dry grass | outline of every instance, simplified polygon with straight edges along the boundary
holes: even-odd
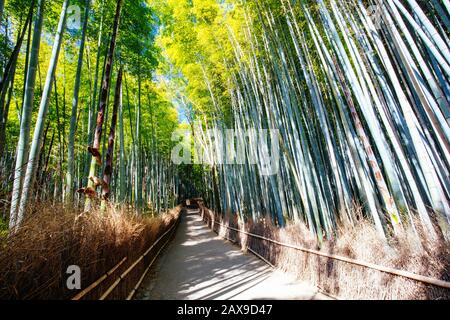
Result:
[[[153,218],[138,217],[121,209],[108,208],[105,212],[94,211],[81,215],[60,205],[42,205],[35,208],[18,232],[2,241],[0,255],[0,299],[69,299],[79,291],[66,289],[67,269],[68,265],[78,265],[81,269],[81,287],[85,288],[127,256],[126,262],[110,277],[84,298],[96,299],[109,287],[119,274],[129,267],[148,247],[178,219],[181,207],[176,207],[161,217]],[[111,294],[110,299],[123,299],[129,293],[148,264],[153,254],[149,254]]]
[[[308,230],[304,224],[299,223],[289,225],[282,229],[275,227],[267,220],[242,222],[237,220],[235,216],[226,216],[223,220],[206,207],[202,211],[204,221],[220,235],[231,239],[239,243],[243,250],[250,248],[279,268],[287,272],[295,274],[299,279],[306,280],[328,293],[343,299],[450,299],[450,290],[372,269],[317,255],[281,246],[231,230],[213,223],[213,221],[284,243],[300,246],[309,249],[319,250],[325,253],[342,256],[410,272],[446,281],[450,280],[450,253],[449,245],[441,240],[430,241],[422,237],[420,241],[407,232],[402,236],[389,244],[380,238],[370,222],[360,221],[357,228],[341,228],[336,239],[325,241],[319,249],[316,239]]]

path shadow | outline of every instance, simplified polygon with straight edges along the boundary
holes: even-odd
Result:
[[[223,299],[230,298],[253,287],[266,279],[272,272],[271,268],[251,255],[244,253],[232,244],[221,239],[217,235],[207,228],[199,216],[197,209],[190,207],[183,214],[175,237],[162,256],[155,264],[151,272],[152,276],[147,277],[136,297],[140,299]]]

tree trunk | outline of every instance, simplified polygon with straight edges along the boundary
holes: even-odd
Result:
[[[21,32],[19,33],[17,42],[6,65],[4,72],[3,77],[0,82],[0,92],[1,96],[0,101],[1,104],[0,108],[4,107],[3,106],[4,98],[8,89],[8,86],[12,76],[15,72],[15,65],[18,58],[23,41],[25,35],[27,30],[28,25],[30,22],[32,17],[34,5],[34,0],[30,7],[28,15],[25,23]]]
[[[33,6],[32,6],[29,13],[21,34],[19,34],[18,40],[11,56],[7,64],[4,72],[4,76],[0,83],[0,155],[3,154],[4,147],[6,140],[5,133],[9,108],[10,107],[5,105],[5,100],[7,92],[11,92],[13,85],[16,69],[17,61],[22,44],[27,28],[28,24],[30,23],[33,10],[32,11]]]
[[[85,10],[82,33],[80,46],[79,51],[78,62],[74,90],[74,94],[72,104],[71,118],[69,135],[68,148],[67,168],[66,181],[66,200],[68,204],[72,203],[73,199],[73,186],[74,164],[74,148],[76,127],[77,113],[78,102],[80,85],[81,81],[81,75],[83,63],[83,57],[88,20],[90,8],[90,0],[86,0],[85,5]]]
[[[96,165],[101,163],[101,157],[99,150],[101,139],[104,117],[111,80],[112,67],[116,43],[117,33],[118,33],[121,10],[122,4],[122,0],[118,0],[117,3],[112,34],[111,40],[105,67],[105,73],[100,95],[100,102],[97,117],[97,123],[92,147],[89,147],[89,150],[93,156],[91,163],[89,175],[88,190],[91,190],[95,188],[94,178],[96,170]],[[85,210],[89,210],[90,206],[90,198],[86,197]]]
[[[117,120],[117,112],[118,108],[121,108],[122,81],[122,67],[119,71],[116,84],[114,103],[113,107],[111,123],[110,131],[108,141],[108,147],[106,157],[106,162],[104,170],[103,178],[102,193],[102,208],[105,202],[109,200],[111,190],[110,189],[114,150],[115,133]]]
[[[97,96],[98,82],[100,62],[101,52],[102,35],[103,25],[103,14],[104,2],[102,2],[101,13],[101,17],[98,36],[97,49],[96,63],[94,81],[93,94],[90,109],[88,123],[88,137],[87,141],[88,145],[92,145],[93,141],[94,123],[94,117],[96,113],[97,109]],[[85,164],[84,173],[86,177],[83,181],[83,185],[88,184],[88,177],[90,168],[90,164],[92,157],[89,151],[86,155],[86,160]],[[102,74],[101,78],[103,79],[105,70],[106,56],[105,56],[102,70]]]
[[[29,63],[27,73],[24,97],[21,116],[19,140],[18,139],[16,162],[15,166],[13,187],[10,214],[10,220],[9,224],[10,230],[14,229],[16,225],[17,206],[19,202],[22,188],[22,171],[26,161],[28,144],[30,132],[31,119],[34,97],[34,93],[40,46],[44,11],[44,0],[38,0],[36,17],[35,19],[33,36]]]
[[[120,88],[119,117],[119,124],[120,146],[120,153],[119,158],[120,156],[119,183],[119,202],[124,202],[126,197],[126,189],[125,156],[124,134],[123,111],[123,99],[122,85]]]
[[[140,135],[141,103],[141,87],[140,60],[138,60],[138,101],[136,113],[136,133],[134,142],[135,142],[134,148],[136,165],[136,169],[135,173],[136,177],[135,181],[136,181],[135,189],[136,199],[136,207],[139,213],[142,208],[142,179],[141,164]]]
[[[33,188],[35,177],[36,161],[39,156],[40,146],[46,117],[52,88],[52,83],[54,79],[56,69],[64,31],[68,4],[69,0],[64,0],[58,25],[57,32],[55,36],[50,62],[42,95],[32,143],[31,146],[21,197],[17,220],[17,224],[19,226],[24,217],[28,201],[28,198]]]
[[[6,145],[6,128],[8,117],[10,104],[14,89],[14,83],[15,75],[16,63],[15,61],[13,68],[12,76],[10,82],[7,99],[3,108],[3,113],[4,114],[0,115],[2,118],[0,121],[0,155],[2,155]]]

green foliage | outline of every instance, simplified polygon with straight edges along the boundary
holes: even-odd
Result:
[[[172,81],[181,78],[178,82],[184,85],[172,94],[176,98],[180,93],[186,97],[185,104],[191,105],[198,115],[202,115],[209,119],[221,114],[230,122],[230,98],[228,88],[232,71],[228,62],[233,60],[233,48],[229,40],[229,29],[240,30],[243,23],[242,8],[236,3],[229,7],[230,3],[226,2],[220,3],[214,0],[183,1],[167,0],[151,2],[157,9],[160,24],[160,28],[157,43],[163,49],[164,65],[159,69]]]
[[[8,235],[8,230],[9,230],[7,221],[4,218],[0,217],[0,241],[2,241],[2,239],[6,239]],[[1,247],[1,242],[0,245]]]
[[[115,88],[115,80],[120,66],[124,67],[125,77],[123,91],[124,140],[125,158],[128,164],[135,160],[132,155],[136,136],[136,113],[140,102],[140,122],[139,153],[147,155],[154,151],[161,156],[162,161],[168,162],[172,145],[171,136],[172,132],[178,125],[178,116],[177,111],[163,85],[156,80],[155,74],[160,58],[159,48],[155,45],[158,23],[154,9],[145,0],[140,1],[124,1],[116,46],[117,50],[114,58],[111,88]],[[67,164],[67,153],[71,111],[81,35],[81,29],[66,29],[49,102],[49,110],[45,121],[44,136],[39,160],[38,179],[50,177],[45,188],[47,195],[53,194],[49,190],[54,187],[54,195],[61,196]],[[75,142],[75,180],[78,189],[88,177],[85,169],[87,160],[86,150],[90,142],[89,133],[95,124],[105,59],[109,44],[117,0],[91,0],[83,65],[81,75]],[[45,1],[44,22],[31,120],[31,129],[35,126],[37,114],[51,54],[56,27],[58,22],[63,0]],[[27,31],[18,59],[6,126],[6,148],[9,153],[13,153],[16,147],[20,131],[20,121],[26,73],[28,42],[30,36]],[[0,61],[4,65],[11,54],[31,4],[29,0],[11,0],[6,2],[3,18],[3,25],[8,25],[8,34],[0,33]],[[108,103],[103,130],[102,145],[107,146],[114,90],[109,91]],[[79,6],[82,20],[86,0],[72,0],[70,4]],[[99,70],[96,92],[94,96],[95,68]],[[116,131],[115,154],[119,149],[119,139]],[[100,29],[102,31],[100,41],[98,45]],[[131,164],[126,170],[132,170]],[[116,154],[115,161],[119,161]]]
[[[137,100],[137,76],[140,74],[149,93],[144,92],[141,97],[143,105],[142,112],[144,126],[143,136],[150,132],[150,104],[157,109],[156,120],[162,120],[156,131],[156,138],[161,137],[161,145],[167,149],[168,130],[176,125],[176,112],[171,104],[153,83],[153,71],[158,63],[158,50],[154,45],[154,39],[156,23],[153,10],[143,1],[125,1],[123,15],[119,33],[118,48],[116,64],[122,64],[127,71],[130,90],[130,101],[124,100],[125,105],[129,102],[133,118]],[[56,74],[56,87],[51,96],[48,116],[49,132],[47,138],[51,139],[52,134],[59,131],[62,139],[61,144],[65,146],[69,128],[70,112],[76,69],[80,32],[66,33]],[[108,30],[111,26],[114,11],[115,1],[109,0],[93,1],[88,28],[88,42],[85,54],[88,62],[83,64],[81,88],[80,93],[80,111],[77,130],[77,138],[76,145],[79,152],[85,149],[89,106],[92,102],[93,77],[95,65],[97,34],[99,27],[102,2],[106,5],[103,10],[104,35],[100,49],[102,53],[100,64],[101,69],[108,41]],[[41,44],[39,69],[35,94],[33,113],[33,127],[52,47],[52,41],[62,2],[58,1],[47,2],[44,23],[44,40]],[[22,106],[22,95],[24,82],[26,50],[26,38],[17,65],[13,97],[7,127],[8,147],[13,149],[19,133],[19,112]],[[12,0],[7,2],[6,11],[9,17],[15,21],[13,35],[9,42],[15,41],[15,35],[20,28],[19,20],[24,18],[30,5],[29,1]],[[84,1],[79,0],[71,3],[84,8]],[[131,133],[128,129],[126,140],[128,146],[131,142]],[[110,103],[114,92],[110,92]],[[125,116],[125,122],[131,121]],[[5,54],[10,54],[11,48]],[[0,50],[4,55],[6,50]],[[126,122],[126,128],[131,127]]]

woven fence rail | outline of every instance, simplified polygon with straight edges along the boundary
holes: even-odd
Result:
[[[174,221],[171,227],[167,230],[141,255],[124,271],[120,274],[116,276],[115,280],[104,292],[100,294],[99,300],[104,300],[118,287],[135,268],[138,265],[143,262],[145,257],[151,253],[154,249],[158,249],[154,254],[149,264],[148,264],[131,291],[126,295],[126,300],[131,300],[137,291],[143,280],[163,249],[167,246],[179,223],[181,215]],[[87,287],[75,295],[71,300],[80,300],[95,289],[106,280],[112,278],[114,275],[116,270],[126,262],[128,258],[124,257],[113,267]]]
[[[450,289],[450,282],[417,274],[407,271],[384,266],[356,259],[349,258],[344,256],[336,255],[291,244],[285,243],[259,235],[226,225],[220,222],[213,220],[214,224],[250,237],[272,243],[284,247],[331,259],[341,261],[350,264],[357,265],[393,275],[402,277],[443,288]],[[200,213],[204,216],[202,211],[210,209],[204,207],[199,201]]]

